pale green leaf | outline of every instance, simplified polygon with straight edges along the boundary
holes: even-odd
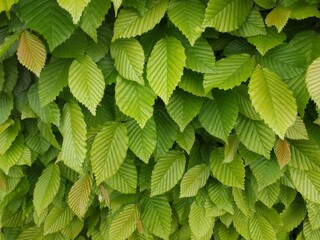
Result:
[[[243,236],[247,239],[250,239],[249,224],[249,222],[250,218],[243,214],[240,209],[236,208],[235,207],[235,212],[234,217],[233,224],[237,231]]]
[[[27,240],[31,239],[36,240],[41,240],[43,235],[43,229],[42,227],[32,226],[25,229],[21,232],[17,238],[17,240]]]
[[[18,33],[20,32],[17,32],[13,34],[6,37],[2,43],[1,41],[0,48],[0,58],[1,60],[4,55],[5,57],[5,55],[10,48],[16,43],[18,39],[20,34]],[[1,5],[1,1],[0,3]]]
[[[308,218],[310,222],[311,226],[312,229],[314,230],[319,228],[320,226],[320,204],[318,203],[314,203],[310,201],[309,200],[306,204],[307,209],[308,213]],[[302,203],[299,209],[304,208],[304,206]],[[306,210],[305,213],[306,215]],[[300,216],[302,215],[301,213]]]
[[[115,24],[114,30],[113,41],[119,38],[128,38],[136,36],[146,32],[154,28],[155,25],[160,22],[164,15],[167,9],[168,5],[168,0],[152,0],[147,9],[145,13],[141,16],[140,12],[134,9],[126,8],[121,9],[116,19]]]
[[[320,75],[320,58],[315,59],[308,68],[307,72],[306,77],[307,88],[309,92],[311,97],[319,107],[320,105],[320,85],[318,80]]]
[[[292,93],[284,82],[282,82],[278,75],[272,71],[266,68],[257,67],[251,77],[249,85],[249,93],[252,103],[256,110],[264,120],[274,131],[279,137],[283,139],[286,131],[294,122],[296,118],[297,112],[297,106],[294,98]]]
[[[216,29],[221,32],[225,32],[232,31],[237,29],[244,23],[252,8],[253,2],[248,0],[230,0],[224,1],[214,0],[210,0],[206,9],[205,18],[203,24],[206,27],[212,27]]]
[[[180,186],[180,198],[185,197],[191,197],[196,195],[199,189],[203,187],[205,185],[210,174],[210,168],[205,164],[200,164],[193,167],[186,172],[182,179]]]
[[[213,100],[207,100],[203,105],[201,109],[198,117],[201,124],[210,134],[223,140],[226,141],[228,137],[236,122],[238,115],[238,105],[236,97],[232,92],[228,91],[213,91]]]
[[[45,221],[44,222],[44,234],[46,235],[52,233],[54,233],[62,230],[68,226],[72,220],[74,216],[67,204],[63,203],[61,206],[57,206],[53,207],[46,217]]]
[[[221,148],[212,151],[210,155],[210,164],[213,175],[214,176],[221,182],[226,185],[231,186],[237,187],[243,189],[244,189],[244,181],[245,173],[243,161],[241,157],[237,154],[231,163],[224,163],[224,150]]]
[[[301,20],[307,18],[313,17],[317,17],[317,19],[320,15],[319,10],[317,6],[317,4],[311,4],[307,2],[303,2],[297,1],[296,3],[292,4],[289,8],[291,12],[290,17],[292,19]]]
[[[231,188],[225,185],[220,183],[221,182],[214,180],[216,181],[210,181],[208,185],[208,193],[211,200],[217,207],[218,209],[227,211],[228,212],[232,214],[234,214],[234,202],[232,194]]]
[[[317,229],[313,230],[311,225],[308,219],[306,219],[304,220],[303,229],[303,233],[306,240],[316,240],[320,238],[320,229]]]
[[[26,23],[27,26],[43,35],[47,41],[49,45],[51,51],[70,37],[73,32],[75,28],[72,22],[70,15],[65,11],[59,7],[58,3],[54,0],[25,0],[23,1],[19,1],[19,7],[22,20]]]
[[[125,123],[128,131],[129,145],[130,150],[134,152],[137,157],[138,157],[146,163],[148,163],[151,156],[155,148],[157,143],[157,139],[156,126],[153,118],[151,118],[142,129],[134,120],[129,121]]]
[[[159,237],[163,239],[169,239],[169,235],[171,230],[172,212],[171,208],[167,199],[165,196],[161,195],[162,196],[157,196],[151,197],[146,199],[146,201],[142,215],[142,221],[143,225],[145,225],[150,232]]]
[[[304,123],[302,119],[298,116],[297,117],[293,125],[287,129],[286,136],[287,138],[297,140],[301,139],[303,140],[307,140],[309,139],[305,124]]]
[[[125,159],[128,147],[128,141],[127,130],[124,124],[120,123],[112,122],[104,125],[103,127],[97,135],[93,143],[91,151],[91,159],[92,170],[96,177],[97,184],[99,184],[103,181],[111,177],[117,173]]]
[[[72,18],[74,24],[77,24],[80,19],[81,16],[83,11],[90,1],[91,0],[57,0],[57,1],[60,6],[71,14]]]
[[[126,80],[119,76],[118,75],[115,90],[115,96],[116,102],[120,110],[127,115],[134,118],[138,123],[142,129],[148,121],[153,115],[153,106],[156,96],[153,91],[147,84],[143,86],[135,82]]]
[[[142,76],[144,68],[144,52],[142,47],[138,41],[134,38],[129,39],[120,39],[112,43],[110,49],[111,56],[115,61],[115,67],[121,76],[126,79],[135,81],[144,86],[144,80]]]
[[[10,11],[11,7],[19,1],[20,0],[4,0],[0,2],[0,12],[5,11]]]
[[[121,7],[122,3],[123,0],[111,0],[113,4],[115,15],[116,16],[117,16],[119,8]]]
[[[169,114],[175,122],[179,125],[181,133],[189,123],[199,112],[203,102],[203,99],[178,89],[174,92],[169,101],[167,106],[166,107]]]
[[[301,222],[305,219],[307,212],[306,206],[299,201],[297,200],[295,200],[295,201],[291,203],[289,207],[285,208],[281,213],[280,215],[282,220],[284,224],[284,228],[289,232],[300,225]]]
[[[221,224],[219,228],[219,234],[220,240],[237,240],[239,236],[239,234],[233,226],[231,226],[228,228],[223,224]]]
[[[238,137],[234,134],[230,134],[226,143],[224,151],[224,163],[228,163],[233,161],[238,150],[239,144],[240,143]]]
[[[82,176],[73,184],[68,194],[68,204],[72,211],[81,219],[83,218],[87,210],[92,186],[92,176],[89,174]]]
[[[59,166],[54,164],[49,164],[44,170],[38,180],[35,186],[34,193],[33,203],[38,215],[40,215],[48,206],[52,201],[54,197],[58,192],[60,185],[60,179],[61,179]]]
[[[290,10],[286,8],[281,6],[277,6],[270,12],[268,14],[265,19],[266,25],[269,27],[274,26],[277,28],[278,32],[281,32],[284,27],[287,23],[289,19],[291,12]]]
[[[255,213],[250,219],[249,223],[249,227],[250,235],[252,239],[257,239],[272,240],[276,239],[276,235],[275,230],[273,227],[264,216],[258,213]]]
[[[195,41],[199,38],[201,34],[204,30],[202,27],[202,23],[204,19],[205,9],[205,5],[198,0],[174,0],[169,2],[168,14],[169,18],[175,26],[179,28],[183,34],[187,37],[191,45],[194,45]]]
[[[267,186],[261,190],[257,190],[256,195],[257,195],[257,199],[259,200],[270,209],[275,205],[279,197],[280,191],[280,182],[278,181],[268,186]]]
[[[20,121],[16,120],[14,123],[14,121],[10,119],[11,120],[7,120],[4,124],[0,125],[0,143],[1,141],[0,150],[0,154],[3,155],[9,149],[13,142],[19,134],[21,127]]]
[[[105,87],[105,83],[103,75],[101,71],[93,60],[90,57],[86,56],[80,60],[74,60],[71,65],[69,71],[68,81],[70,90],[75,97],[88,108],[94,116],[96,112],[96,108],[102,99],[104,92]]]
[[[253,58],[247,54],[237,54],[235,55],[231,55],[230,57],[224,58],[216,62],[216,65],[213,72],[204,74],[204,80],[203,85],[206,92],[209,92],[213,88],[217,88],[227,90],[239,85],[248,79],[252,73],[256,64]]]
[[[40,101],[42,106],[45,106],[54,100],[68,83],[68,72],[71,62],[72,61],[52,57],[48,65],[46,65],[41,74],[39,80],[39,95]]]
[[[179,40],[173,37],[169,37],[164,39],[159,40],[152,50],[150,57],[147,64],[147,78],[149,82],[151,87],[160,98],[167,104],[171,95],[176,87],[180,81],[183,73],[183,68],[185,64],[186,57],[184,52],[184,48]]]
[[[129,204],[124,207],[119,213],[115,215],[110,224],[109,234],[109,239],[115,239],[124,240],[128,238],[135,230],[137,226],[136,227],[136,223],[138,216],[138,211],[137,207],[133,204]]]
[[[67,166],[76,171],[82,173],[82,165],[85,159],[86,155],[86,136],[87,132],[86,129],[86,125],[84,121],[84,117],[80,107],[75,101],[71,101],[64,106],[62,118],[62,131],[63,139],[61,151],[61,158]]]
[[[195,131],[193,127],[192,127],[191,124],[187,125],[183,132],[178,133],[176,137],[176,141],[179,145],[181,147],[189,154],[195,141]]]
[[[44,45],[39,38],[35,35],[27,31],[24,31],[20,36],[19,43],[17,51],[17,56],[20,63],[33,72],[39,77],[41,71],[45,64],[46,58],[46,50]]]
[[[163,155],[158,159],[154,168],[152,172],[151,183],[151,196],[159,195],[168,191],[174,187],[182,177],[185,169],[186,161],[184,153],[176,151],[170,151]]]
[[[13,108],[13,101],[12,97],[8,96],[9,95],[4,92],[0,92],[0,124],[4,124],[6,122],[10,115]]]

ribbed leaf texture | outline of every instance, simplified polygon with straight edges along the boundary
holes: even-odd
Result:
[[[273,227],[264,216],[258,213],[252,217],[250,218],[249,227],[250,231],[250,235],[252,239],[265,239],[267,240],[276,239],[276,235],[275,231]]]
[[[283,139],[285,140],[278,139],[275,145],[275,153],[277,157],[279,163],[282,167],[288,164],[288,163],[291,159],[291,153],[290,146],[287,140]]]
[[[2,92],[1,94],[0,92],[0,124],[4,124],[10,115],[11,112],[13,108],[13,99],[6,94],[7,93]]]
[[[60,6],[71,14],[74,25],[75,24],[79,21],[83,11],[90,1],[91,0],[57,0],[57,1]]]
[[[275,8],[266,16],[265,22],[268,27],[274,26],[277,28],[278,32],[282,32],[281,31],[287,23],[289,19],[291,11],[284,7],[280,6]]]
[[[5,0],[1,2],[0,5],[0,12],[5,11],[9,11],[11,9],[12,5],[13,5],[19,1],[17,0]]]
[[[315,102],[319,107],[320,105],[320,88],[319,84],[317,80],[319,75],[320,75],[319,69],[320,63],[320,58],[315,59],[308,68],[306,78],[307,87],[311,97]]]

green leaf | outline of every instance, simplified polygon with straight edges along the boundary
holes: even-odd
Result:
[[[198,117],[201,124],[210,134],[223,140],[226,141],[228,137],[236,122],[238,114],[238,105],[236,97],[232,92],[228,91],[224,92],[225,91],[213,91],[213,100],[207,100],[203,105],[201,109]]]
[[[193,167],[186,172],[182,179],[180,186],[180,198],[185,197],[191,197],[196,195],[199,189],[203,187],[205,185],[210,174],[210,168],[205,164],[200,164]]]
[[[253,71],[255,66],[255,61],[252,57],[247,54],[238,54],[234,55],[229,56],[231,57],[224,58],[216,62],[216,65],[212,73],[205,73],[203,85],[206,92],[209,92],[213,88],[217,88],[225,90],[230,89],[241,84],[241,82],[245,81],[249,78]]]
[[[235,30],[239,28],[245,21],[251,10],[253,3],[252,1],[246,0],[236,1],[238,0],[229,0],[222,2],[218,0],[210,0],[206,9],[205,18],[203,24],[206,27],[212,27],[216,29],[221,32],[227,32]]]
[[[42,227],[32,226],[30,227],[25,229],[21,232],[17,238],[17,240],[29,240],[27,239],[41,240],[43,235],[43,229]]]
[[[264,216],[258,213],[255,213],[250,219],[249,223],[249,227],[250,235],[252,239],[260,239],[269,240],[276,239],[276,235],[275,230],[273,227]]]
[[[80,60],[74,60],[71,65],[69,71],[68,81],[70,90],[75,97],[88,108],[94,116],[96,112],[96,108],[102,99],[104,92],[105,87],[105,83],[103,75],[101,71],[93,60],[90,57],[86,56]]]
[[[68,82],[68,71],[71,64],[71,61],[53,57],[43,70],[40,76],[39,81],[39,95],[40,101],[42,106],[45,106],[56,99],[56,98],[63,89],[63,88],[67,86]]]
[[[287,23],[289,19],[291,12],[289,9],[282,6],[277,6],[270,12],[268,14],[265,19],[266,25],[269,27],[274,26],[277,28],[278,32],[281,32],[284,27]]]
[[[91,154],[91,160],[92,170],[96,177],[97,184],[99,184],[103,181],[115,175],[119,170],[121,166],[125,159],[128,147],[128,141],[127,130],[124,124],[115,122],[105,124],[96,137],[92,145]]]
[[[318,79],[320,75],[320,58],[315,59],[308,68],[306,78],[307,88],[309,92],[311,97],[319,107],[320,105],[320,87]]]
[[[57,0],[57,1],[60,6],[71,14],[72,18],[74,24],[77,24],[80,19],[81,16],[83,11],[90,1],[91,0]]]
[[[17,41],[19,37],[20,33],[18,32],[15,33],[6,37],[2,43],[1,41],[0,48],[0,59],[2,59],[11,47],[14,46],[14,45]]]
[[[291,203],[289,207],[285,208],[281,213],[280,215],[283,223],[285,223],[284,226],[285,230],[289,232],[293,230],[294,228],[298,227],[305,218],[307,213],[307,210],[304,204],[302,204],[302,202],[298,200],[295,200],[295,201]]]
[[[281,167],[281,168],[288,164],[288,163],[291,159],[291,153],[290,146],[287,140],[285,138],[284,140],[278,139],[275,145],[274,150],[275,153],[278,161]]]
[[[185,156],[182,152],[174,151],[170,151],[158,159],[154,168],[152,172],[151,183],[151,197],[157,195],[164,193],[168,191],[174,187],[182,177],[185,169],[186,161]]]
[[[116,16],[117,16],[119,8],[121,7],[122,3],[123,0],[111,0],[113,4],[115,15]]]
[[[310,240],[315,240],[319,239],[320,235],[320,229],[317,229],[313,230],[311,225],[309,221],[310,220],[305,219],[304,221],[303,228],[303,232],[305,239]]]
[[[224,149],[220,148],[212,151],[210,155],[210,164],[213,175],[214,176],[221,182],[226,185],[231,186],[237,187],[241,189],[244,189],[244,181],[245,173],[243,161],[241,157],[237,154],[231,163],[224,163]]]
[[[167,199],[165,196],[155,196],[146,199],[146,204],[145,202],[144,210],[142,215],[142,219],[143,225],[145,225],[150,232],[159,237],[163,239],[169,239],[170,232],[171,230],[172,212],[171,208]]]
[[[52,131],[51,124],[49,124],[45,123],[40,120],[38,122],[38,127],[39,131],[44,139],[50,143],[53,146],[57,149],[61,150],[60,144],[58,143],[54,134]]]
[[[19,43],[17,51],[17,56],[20,63],[33,72],[39,77],[41,71],[45,64],[46,58],[46,51],[45,47],[39,38],[35,35],[27,31],[24,31],[20,36]]]
[[[135,231],[136,227],[136,223],[138,216],[138,211],[137,207],[133,204],[129,204],[124,207],[117,215],[115,215],[110,224],[109,234],[109,239],[115,239],[124,240],[126,239]]]
[[[89,174],[82,176],[74,183],[69,192],[68,197],[68,204],[71,210],[82,220],[87,210],[91,191],[92,185],[92,176]]]
[[[298,140],[300,139],[304,140],[308,140],[309,139],[305,124],[304,123],[302,119],[298,116],[297,116],[296,120],[292,126],[288,128],[287,132],[286,133],[286,137],[290,139]]]
[[[173,37],[168,37],[157,42],[153,49],[147,64],[147,78],[149,82],[151,87],[160,98],[167,104],[171,95],[178,84],[180,82],[186,57],[184,52],[184,48],[179,40]]]
[[[49,164],[44,170],[38,180],[35,186],[34,193],[33,203],[38,215],[40,215],[48,206],[52,201],[54,197],[58,192],[60,185],[60,179],[61,179],[59,166],[54,164]]]
[[[200,36],[204,30],[202,27],[202,23],[204,19],[205,9],[205,5],[198,0],[174,0],[169,2],[168,15],[170,20],[175,26],[179,28],[183,34],[187,37],[191,45],[193,46],[195,42]]]
[[[74,216],[67,204],[63,204],[60,206],[56,206],[52,208],[52,209],[46,217],[46,218],[44,222],[44,234],[46,235],[48,234],[57,232],[62,230],[68,226],[72,220]]]
[[[153,118],[151,118],[142,129],[134,120],[129,121],[125,123],[128,131],[129,145],[130,150],[134,152],[137,157],[138,157],[146,163],[148,163],[151,156],[155,148],[157,143],[157,139],[156,126]]]
[[[178,89],[173,94],[169,101],[167,106],[166,107],[169,114],[175,122],[179,125],[181,133],[183,131],[189,123],[199,112],[203,102],[203,99]]]
[[[236,133],[242,143],[250,150],[254,152],[262,155],[269,159],[270,157],[270,152],[274,146],[275,140],[275,136],[274,132],[261,121],[252,120],[241,115],[239,115],[235,128]]]
[[[111,44],[110,50],[111,56],[115,61],[115,67],[121,76],[126,79],[135,81],[144,86],[144,80],[142,76],[144,68],[144,52],[142,47],[138,41],[134,37],[129,39],[121,39],[116,41]]]
[[[108,12],[111,6],[110,0],[106,1],[96,0],[91,0],[88,5],[85,9],[82,15],[82,17],[80,21],[80,25],[81,29],[85,32],[96,42],[98,41],[97,28],[101,26],[102,23],[105,18],[105,16]]]
[[[148,121],[153,115],[153,106],[156,96],[152,89],[147,85],[143,86],[135,82],[126,80],[119,76],[118,75],[115,91],[115,96],[116,102],[120,110],[127,115],[133,117],[138,123],[142,129]]]
[[[221,182],[214,180],[216,181],[210,181],[208,185],[208,193],[211,200],[220,210],[224,210],[232,214],[234,214],[234,203],[231,188],[225,185],[220,183]]]
[[[203,75],[199,73],[194,72],[185,69],[182,77],[180,82],[179,83],[179,87],[185,91],[197,96],[204,97],[206,96],[203,86]]]
[[[0,154],[3,155],[10,147],[13,142],[19,134],[21,128],[20,121],[16,120],[14,123],[14,121],[10,119],[11,120],[7,120],[4,124],[0,125],[0,143],[1,141],[0,150]]]
[[[122,8],[119,13],[116,19],[114,29],[113,41],[119,38],[128,38],[136,36],[146,32],[154,28],[155,25],[160,22],[164,15],[167,9],[168,1],[166,0],[153,0],[146,11],[142,16],[139,11],[129,8]]]
[[[72,22],[70,15],[62,9],[59,6],[55,0],[25,0],[19,2],[20,13],[22,19],[26,24],[27,26],[43,35],[47,41],[49,45],[51,51],[70,37],[73,32],[75,28]]]
[[[71,101],[64,106],[62,118],[62,134],[64,138],[62,143],[61,154],[61,158],[67,166],[76,171],[82,173],[82,165],[85,159],[86,155],[86,136],[87,132],[86,129],[86,125],[84,121],[84,117],[80,107],[75,101]]]
[[[13,99],[4,92],[0,92],[0,124],[4,124],[9,117],[13,108]]]
[[[281,44],[285,41],[286,37],[285,33],[283,32],[278,33],[276,29],[273,27],[271,28],[267,28],[267,34],[265,35],[261,35],[253,36],[248,38],[248,42],[252,44],[256,47],[260,54],[264,55],[267,51]]]
[[[4,0],[0,2],[0,12],[5,11],[9,11],[13,5],[17,3],[20,0]]]
[[[179,145],[181,147],[189,154],[190,154],[191,149],[195,141],[195,132],[193,127],[192,127],[191,124],[187,125],[183,132],[178,133],[176,137],[176,141]]]
[[[294,98],[291,92],[286,84],[282,82],[278,75],[269,69],[257,67],[251,77],[249,85],[249,93],[252,103],[256,110],[264,120],[275,132],[283,140],[285,133],[289,127],[293,124],[296,118],[297,112],[297,106]]]
[[[137,171],[134,159],[127,157],[115,175],[105,181],[110,187],[122,193],[128,194],[133,193],[135,193],[137,188]]]
[[[306,205],[308,213],[308,217],[311,225],[311,228],[314,230],[319,228],[320,226],[320,207],[319,203],[315,203],[308,201]],[[300,208],[304,207],[303,203],[302,205]],[[304,211],[306,215],[306,211],[304,208],[305,211]],[[302,215],[301,213],[300,217]],[[300,223],[302,221],[301,219]],[[304,216],[305,218],[305,215]]]
[[[221,240],[237,240],[239,236],[239,234],[233,226],[230,226],[228,229],[225,225],[221,224],[219,228],[219,236]]]

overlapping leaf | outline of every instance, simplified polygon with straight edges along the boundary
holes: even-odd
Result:
[[[74,25],[75,24],[79,21],[83,11],[90,1],[91,0],[57,0],[57,1],[60,6],[71,14]]]

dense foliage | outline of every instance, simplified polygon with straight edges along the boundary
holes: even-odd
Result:
[[[0,9],[0,238],[25,240],[36,239],[112,239],[211,239],[222,240],[251,239],[255,240],[294,239],[320,240],[320,107],[320,25],[319,0],[111,0],[1,0]]]

